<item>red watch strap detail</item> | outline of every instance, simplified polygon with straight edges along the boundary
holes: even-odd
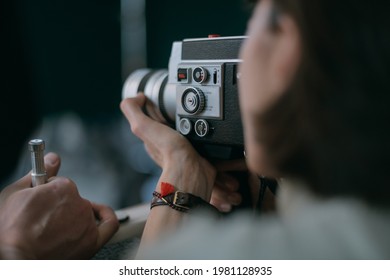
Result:
[[[170,194],[175,192],[175,189],[173,185],[169,183],[165,182],[162,182],[161,185],[161,196],[163,197]]]

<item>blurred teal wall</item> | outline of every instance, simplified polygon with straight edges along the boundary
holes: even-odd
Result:
[[[195,1],[171,0],[146,0],[147,49],[147,61],[148,67],[161,68],[166,68],[167,66],[172,44],[176,40],[182,40],[186,38],[193,38],[206,37],[210,34],[219,34],[223,36],[229,36],[244,35],[248,19],[250,14],[249,9],[245,4],[245,0],[199,0]]]
[[[41,0],[36,1],[22,0],[13,0],[22,26],[21,30],[24,43],[24,49],[31,61],[32,67],[33,87],[43,101],[41,109],[44,115],[60,113],[64,111],[72,111],[87,119],[101,119],[119,113],[118,107],[121,91],[120,22],[120,0]]]

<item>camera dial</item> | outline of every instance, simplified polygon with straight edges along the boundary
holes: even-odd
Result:
[[[188,113],[193,115],[202,112],[204,108],[205,104],[205,97],[202,91],[196,88],[192,87],[189,87],[184,90],[181,101],[183,109]]]
[[[193,71],[193,80],[198,83],[200,84],[205,82],[206,81],[208,77],[208,73],[206,69],[203,67],[196,67]]]
[[[200,119],[196,121],[195,126],[195,133],[200,137],[204,137],[208,134],[209,130],[209,125],[207,121],[202,119]]]

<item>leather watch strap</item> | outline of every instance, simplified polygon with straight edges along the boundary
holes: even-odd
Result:
[[[162,200],[162,199],[155,196],[154,195],[151,202],[151,206],[150,209],[151,209],[156,206],[169,205],[166,201]]]
[[[152,200],[151,208],[161,205],[168,205],[172,208],[184,212],[188,212],[197,209],[201,209],[210,210],[216,213],[220,214],[217,208],[216,208],[201,198],[192,194],[179,191],[177,191],[162,197],[158,197],[159,193],[154,193],[154,196]]]
[[[173,209],[183,212],[188,212],[189,209],[187,208],[182,207],[173,205],[171,202],[171,199],[168,198],[168,200],[164,198],[167,198],[165,197],[161,197],[154,195],[151,202],[151,205],[150,209],[151,209],[157,206],[163,206],[163,205],[171,207]]]

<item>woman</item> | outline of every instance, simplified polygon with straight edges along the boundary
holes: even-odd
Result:
[[[244,130],[246,158],[249,169],[255,173],[281,179],[276,217],[255,220],[244,214],[220,222],[189,219],[192,214],[182,212],[180,207],[168,207],[162,197],[178,189],[209,202],[217,172],[210,163],[196,153],[188,142],[174,131],[150,119],[141,112],[146,98],[142,95],[122,101],[121,107],[136,135],[143,140],[150,155],[164,169],[156,188],[154,203],[144,231],[139,252],[140,258],[210,258],[227,259],[250,258],[346,259],[390,258],[390,222],[390,193],[385,175],[390,156],[388,126],[389,85],[386,81],[390,54],[390,43],[386,28],[390,25],[386,1],[381,1],[370,4],[345,1],[264,0],[257,3],[247,31],[248,38],[241,49],[240,104]],[[185,220],[187,225],[178,233],[172,234]],[[172,235],[167,240],[163,235]]]

